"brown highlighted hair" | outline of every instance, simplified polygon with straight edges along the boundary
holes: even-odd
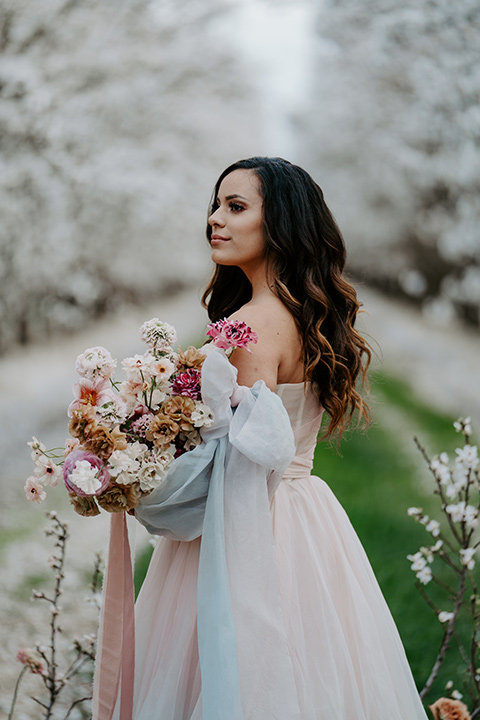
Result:
[[[339,229],[325,202],[322,190],[305,170],[280,158],[255,157],[233,163],[221,174],[215,186],[208,215],[215,211],[220,184],[227,175],[238,169],[247,169],[255,172],[260,181],[263,202],[265,249],[268,271],[276,294],[293,315],[303,342],[304,378],[314,383],[319,399],[329,416],[329,423],[324,436],[341,435],[357,412],[359,422],[368,422],[370,418],[369,408],[356,388],[357,376],[362,376],[364,386],[368,387],[366,372],[372,355],[369,346],[354,327],[360,306],[355,290],[343,274],[346,257],[345,245]],[[228,316],[239,309],[251,299],[251,285],[241,269],[235,266],[217,266],[202,299],[212,321]],[[210,242],[212,229],[207,223],[207,238]]]

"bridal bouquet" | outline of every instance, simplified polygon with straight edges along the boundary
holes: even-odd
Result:
[[[201,428],[210,426],[213,421],[212,411],[201,401],[201,370],[206,354],[192,345],[185,351],[173,351],[177,331],[171,326],[154,318],[141,325],[141,337],[148,347],[144,354],[125,358],[121,363],[125,376],[121,383],[112,379],[118,362],[101,346],[87,349],[77,358],[76,369],[80,377],[73,388],[74,398],[68,409],[70,437],[66,439],[61,455],[56,454],[59,449],[48,450],[35,436],[29,444],[35,465],[34,474],[27,478],[25,489],[27,499],[40,502],[46,497],[45,486],[55,486],[62,477],[75,511],[84,516],[98,516],[101,508],[109,512],[125,512],[137,507],[140,497],[149,493],[163,481],[171,464],[175,458],[197,446],[201,441]],[[257,336],[244,322],[225,320],[209,324],[207,332],[214,345],[228,351],[257,342]]]

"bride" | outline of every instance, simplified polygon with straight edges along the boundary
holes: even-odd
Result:
[[[162,506],[156,490],[144,499],[134,514],[150,531],[161,534],[136,606],[136,658],[134,720],[418,720],[426,718],[395,625],[362,547],[346,515],[328,486],[311,472],[317,437],[340,436],[354,416],[368,422],[369,410],[356,389],[357,378],[365,375],[370,357],[369,347],[354,328],[359,306],[354,289],[344,277],[345,253],[344,241],[319,188],[305,170],[279,158],[255,157],[232,164],[220,175],[214,190],[207,230],[215,271],[203,299],[212,321],[227,317],[245,322],[259,335],[252,349],[235,349],[229,361],[214,352],[207,355],[201,389],[211,394],[213,404],[226,402],[230,425],[205,438],[205,448],[217,442],[204,471],[212,474],[202,531],[180,538],[162,529],[158,514]],[[323,412],[327,421],[320,430]]]

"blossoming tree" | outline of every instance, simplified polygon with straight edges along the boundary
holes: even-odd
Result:
[[[202,230],[211,187],[226,159],[237,159],[255,138],[257,125],[246,74],[242,75],[229,48],[213,25],[219,13],[229,10],[224,0],[125,0],[118,4],[109,0],[41,0],[0,0],[0,131],[2,147],[2,170],[0,174],[0,285],[0,353],[15,343],[43,337],[50,330],[76,330],[86,319],[133,300],[141,300],[199,278],[207,258]]]
[[[480,317],[480,112],[480,66],[477,60],[480,37],[479,6],[475,0],[452,3],[447,0],[408,0],[400,4],[394,0],[374,0],[364,3],[347,0],[323,3],[318,12],[318,42],[312,111],[306,135],[308,159],[331,201],[342,227],[350,239],[350,258],[353,267],[369,281],[385,289],[408,296],[442,319],[456,313],[478,324]]]

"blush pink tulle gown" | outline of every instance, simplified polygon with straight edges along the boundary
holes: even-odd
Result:
[[[325,482],[311,474],[312,460],[322,412],[314,393],[305,384],[282,384],[276,390],[288,413],[294,433],[296,457],[285,473],[271,500],[271,512],[278,570],[280,598],[301,720],[427,720],[397,630],[361,544],[346,514]],[[202,717],[201,686],[196,630],[196,588],[200,541],[178,542],[160,538],[137,603],[136,614],[136,678],[134,720],[210,720]],[[243,720],[290,720],[278,707],[269,711],[263,696],[275,697],[276,678],[263,673],[260,686],[242,697]],[[255,651],[251,669],[253,679],[262,662],[262,650],[260,646]],[[243,590],[232,588],[233,601]]]

